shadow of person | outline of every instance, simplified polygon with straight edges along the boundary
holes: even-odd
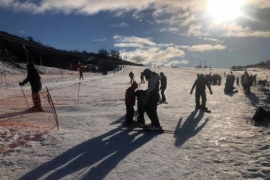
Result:
[[[119,119],[112,122],[109,124],[112,125],[119,124],[124,122],[126,117],[126,115],[123,116],[119,118]]]
[[[203,117],[204,113],[203,111],[199,111],[199,113],[196,117],[196,115],[198,112],[198,110],[196,109],[189,115],[181,127],[183,117],[182,119],[181,117],[177,123],[176,130],[180,133],[175,135],[174,137],[176,138],[175,142],[175,146],[179,147],[181,146],[188,140],[194,136],[205,126],[209,119],[207,118],[198,128],[198,125],[200,121]]]
[[[41,178],[49,180],[53,179],[70,178],[74,172],[80,175],[79,179],[100,179],[104,179],[109,172],[116,167],[118,163],[122,160],[128,155],[155,137],[154,133],[133,133],[126,131],[121,131],[121,128],[119,127],[108,132],[102,135],[86,141],[68,150],[57,157],[43,164],[19,178],[20,180],[39,179]],[[75,179],[78,179],[76,176]]]

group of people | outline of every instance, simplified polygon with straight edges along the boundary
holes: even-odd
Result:
[[[145,91],[141,90],[134,91],[136,90],[138,86],[136,82],[132,77],[135,75],[131,76],[130,75],[130,74],[133,74],[132,70],[129,74],[130,77],[131,86],[126,90],[125,96],[126,114],[126,118],[125,123],[128,124],[132,124],[137,123],[135,124],[140,125],[144,126],[145,124],[144,113],[146,112],[151,122],[151,123],[148,127],[149,130],[161,130],[162,128],[160,124],[157,112],[157,107],[159,103],[161,103],[166,102],[166,98],[164,93],[167,85],[167,79],[163,72],[160,73],[160,75],[155,72],[153,72],[149,69],[145,69],[141,74],[141,79],[145,78],[148,83],[148,87]],[[134,112],[135,100],[136,96],[138,99],[137,105],[139,116],[137,117],[137,121],[133,121]],[[162,97],[160,100],[160,96],[159,91],[161,91],[161,95]],[[145,81],[140,81],[143,82]]]
[[[144,83],[144,77],[148,83],[148,88],[145,90],[136,90],[138,87],[138,85],[134,79],[134,74],[132,71],[129,73],[131,86],[126,90],[125,96],[126,114],[126,118],[125,123],[135,123],[138,125],[145,125],[144,113],[146,112],[151,122],[148,128],[151,130],[161,130],[162,128],[160,124],[157,112],[157,105],[166,102],[166,97],[164,93],[167,87],[167,78],[162,71],[159,75],[147,68],[141,74],[141,83]],[[41,79],[39,74],[33,63],[27,65],[27,77],[21,82],[19,82],[19,85],[22,86],[29,82],[31,86],[33,103],[33,107],[28,110],[32,112],[38,112],[43,111],[42,107],[39,93],[42,87]],[[207,78],[202,74],[197,74],[197,78],[194,83],[191,89],[190,94],[192,94],[195,88],[195,108],[198,109],[207,110],[206,103],[207,100],[206,95],[206,87],[208,88],[211,94],[213,94],[210,84]],[[249,74],[245,71],[241,78],[242,84],[246,94],[249,94],[252,80]],[[232,74],[227,76],[225,87],[226,89],[226,85],[232,87],[235,80],[235,78]],[[137,104],[138,114],[137,121],[133,121],[134,111],[135,102],[136,96],[138,100]],[[160,98],[159,90],[161,94]]]
[[[146,112],[151,122],[152,123],[146,127],[150,130],[162,130],[159,120],[157,112],[157,106],[161,103],[166,102],[166,97],[164,93],[167,87],[167,78],[162,71],[160,74],[153,72],[149,69],[145,69],[141,74],[148,82],[148,87],[145,91],[143,90],[135,90],[139,87],[135,80],[131,81],[131,85],[126,91],[125,96],[126,114],[126,118],[124,124],[130,125],[134,125],[145,126],[144,112]],[[191,89],[190,94],[192,94],[195,88],[195,97],[196,109],[200,109],[206,111],[207,111],[206,102],[207,101],[206,94],[206,88],[207,86],[211,94],[213,94],[211,87],[209,83],[203,74],[198,74],[196,79]],[[134,111],[135,102],[136,96],[138,100],[137,104],[138,114],[137,121],[133,121]],[[159,90],[161,94],[161,99],[160,97]],[[200,102],[201,99],[201,104]]]

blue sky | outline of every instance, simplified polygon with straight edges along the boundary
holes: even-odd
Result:
[[[123,58],[133,62],[149,65],[153,64],[170,66],[174,65],[194,67],[206,61],[208,66],[229,68],[233,65],[245,65],[258,63],[270,59],[270,0],[165,0],[138,0],[134,1],[124,0],[58,0],[0,0],[0,30],[23,37],[32,37],[43,44],[64,50],[83,50],[96,53],[102,48],[110,51],[111,49],[118,50]]]

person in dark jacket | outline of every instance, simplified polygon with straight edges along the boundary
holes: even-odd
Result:
[[[131,71],[129,74],[130,79],[130,83],[134,82],[134,73]]]
[[[162,130],[162,127],[160,126],[159,119],[157,113],[157,108],[160,96],[159,95],[159,85],[160,77],[157,73],[153,72],[149,69],[145,69],[143,72],[144,75],[146,80],[148,81],[148,87],[146,91],[146,95],[143,97],[147,99],[147,104],[145,100],[146,108],[145,110],[151,122],[151,123],[148,128],[150,130],[158,130],[156,131]],[[149,98],[146,98],[147,97]]]
[[[166,102],[166,98],[164,93],[166,89],[167,85],[167,78],[164,74],[163,72],[160,73],[161,81],[160,79],[161,85],[161,87],[160,87],[162,99],[161,99],[160,103],[162,103]]]
[[[79,68],[79,72],[80,78],[79,76],[80,81],[82,78],[84,81],[83,72],[82,68]]]
[[[207,86],[210,92],[210,94],[214,94],[213,93],[211,89],[211,86],[209,84],[206,80],[203,74],[202,74],[199,75],[198,73],[197,78],[194,83],[190,92],[191,95],[193,91],[196,86],[195,96],[196,108],[198,109],[207,110],[206,105],[206,100],[207,102],[206,95],[206,91],[205,93],[206,87]],[[202,103],[200,106],[200,98],[202,98]]]
[[[141,83],[145,83],[144,78],[143,72],[141,72],[140,79],[141,79]]]
[[[126,91],[125,96],[126,113],[126,118],[124,123],[127,124],[133,124],[136,122],[133,119],[134,114],[135,98],[135,90],[136,90],[138,86],[135,80],[131,85]]]
[[[42,87],[41,78],[38,72],[35,68],[34,63],[33,65],[32,63],[27,65],[27,70],[28,72],[27,76],[23,82],[19,82],[19,85],[22,86],[29,82],[31,86],[32,93],[32,97],[34,106],[33,107],[29,109],[31,112],[38,112],[43,111],[41,104],[41,102],[39,92],[40,91]]]

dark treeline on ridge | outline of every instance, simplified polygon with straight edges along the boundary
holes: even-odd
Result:
[[[10,34],[6,32],[0,31],[0,59],[3,61],[7,61],[14,64],[19,63],[33,63],[39,65],[64,69],[71,69],[72,64],[80,62],[81,64],[85,64],[89,63],[94,64],[100,64],[105,63],[109,66],[126,65],[142,65],[129,62],[121,59],[119,51],[114,50],[108,51],[104,49],[100,49],[98,53],[92,53],[85,51],[71,50],[73,51],[60,50],[43,44],[34,40],[34,38],[30,37],[25,38]]]

